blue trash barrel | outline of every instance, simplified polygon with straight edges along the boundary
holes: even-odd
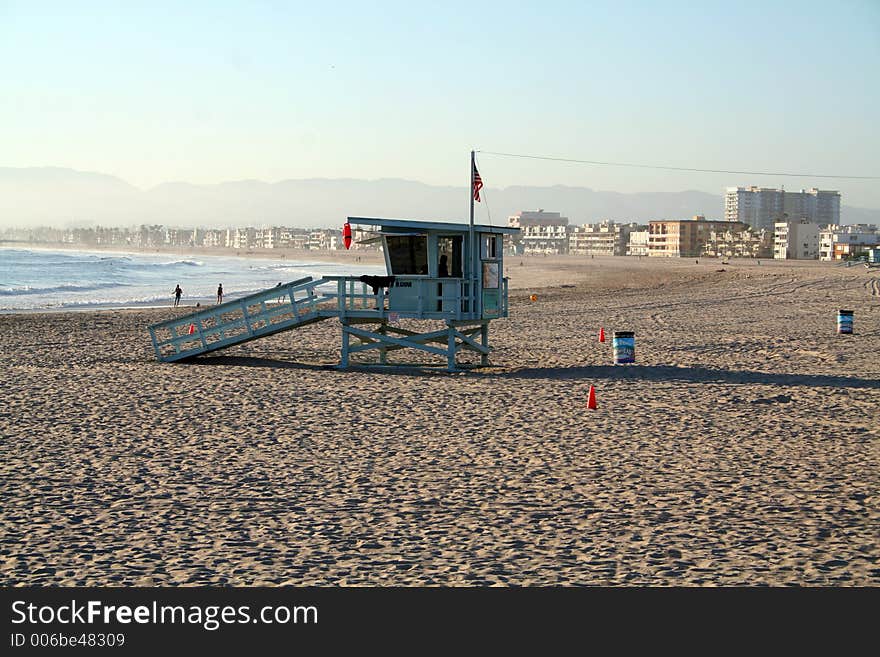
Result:
[[[635,341],[634,332],[628,331],[615,331],[613,334],[612,344],[613,348],[614,364],[635,363]]]
[[[854,311],[839,309],[837,317],[837,332],[840,334],[853,334],[853,319]]]

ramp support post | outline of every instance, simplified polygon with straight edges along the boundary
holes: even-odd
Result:
[[[348,323],[342,320],[342,343],[340,365],[342,369],[348,368],[349,364],[349,348],[350,336],[348,330]]]
[[[456,344],[455,338],[456,334],[455,327],[450,324],[448,325],[447,366],[448,371],[453,371],[457,368],[455,366]]]
[[[379,363],[382,365],[387,365],[387,350],[383,342],[383,346],[379,347]],[[383,322],[380,327],[378,332],[383,335],[387,334],[387,323]]]

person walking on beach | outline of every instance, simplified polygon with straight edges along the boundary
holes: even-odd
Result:
[[[180,302],[180,299],[182,295],[182,290],[179,285],[180,284],[177,284],[174,293],[175,300],[174,301],[174,307],[178,307]]]
[[[221,304],[222,303],[223,295],[223,291],[222,284],[218,284],[217,295],[217,304]]]

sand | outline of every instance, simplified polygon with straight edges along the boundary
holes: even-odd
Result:
[[[782,585],[843,586],[879,584],[878,446],[880,419],[880,272],[829,264],[740,261],[514,257],[507,260],[511,284],[511,317],[492,323],[493,367],[468,373],[337,371],[340,331],[335,319],[254,342],[187,364],[160,364],[153,357],[145,326],[188,309],[0,315],[2,511],[0,515],[0,585]],[[635,331],[637,364],[613,367],[610,342],[613,330]],[[836,310],[855,310],[855,335],[836,335]],[[589,385],[597,390],[598,410],[585,408]],[[609,343],[595,339],[603,326]]]

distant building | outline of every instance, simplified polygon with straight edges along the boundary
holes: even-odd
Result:
[[[275,248],[303,248],[308,241],[308,231],[303,229],[287,227],[279,227],[274,237]]]
[[[546,226],[534,225],[521,228],[519,236],[517,253],[534,254],[567,254],[569,246],[568,232],[569,227],[565,225],[552,225]]]
[[[870,248],[880,245],[880,227],[875,225],[859,224],[860,225],[829,226],[819,232],[819,259],[825,261],[840,260],[866,253]]]
[[[514,215],[508,217],[508,226],[522,228],[530,226],[567,226],[569,221],[567,217],[562,217],[560,212],[546,212],[542,209],[535,211],[522,211]]]
[[[164,245],[177,247],[184,246],[194,246],[194,231],[185,229],[170,228],[166,228],[165,233],[165,237],[163,241]]]
[[[516,254],[530,253],[543,254],[563,254],[568,253],[568,218],[563,216],[558,212],[547,212],[540,209],[536,211],[523,211],[508,217],[508,226],[520,228],[520,233],[511,237],[509,245],[505,245],[505,249]]]
[[[647,256],[649,249],[648,245],[649,241],[649,232],[648,228],[643,230],[634,230],[629,233],[626,255],[631,256]]]
[[[254,247],[256,236],[256,229],[252,227],[247,227],[243,228],[231,228],[226,231],[226,247],[236,249],[246,249]]]
[[[281,229],[276,227],[272,227],[270,228],[263,228],[255,230],[253,247],[261,249],[271,249],[278,248]]]
[[[726,189],[725,200],[725,218],[729,221],[741,221],[756,230],[773,229],[776,222],[786,220],[796,221],[804,219],[817,224],[840,224],[840,204],[841,194],[837,191],[813,189],[790,192],[783,189],[752,187],[730,187]]]
[[[709,239],[710,232],[733,228],[735,222],[708,220],[702,215],[697,215],[692,219],[687,220],[657,221],[651,221],[649,225],[648,248],[648,255],[654,257],[698,257],[703,254],[705,246]]]
[[[377,237],[375,233],[360,225],[357,224],[352,227],[352,237],[351,250],[362,250],[377,251],[381,249],[382,241]]]
[[[710,231],[704,249],[704,255],[714,257],[773,258],[774,235],[773,231],[763,230],[756,231],[741,222],[724,222],[730,224],[722,229]]]
[[[202,239],[202,246],[212,248],[221,247],[225,246],[225,231],[213,229],[209,229],[204,232]]]
[[[819,225],[802,219],[801,220],[776,222],[774,233],[774,250],[773,255],[774,259],[819,259]]]
[[[586,224],[570,228],[568,235],[569,243],[568,252],[572,255],[626,255],[629,234],[638,225],[633,223],[623,224],[608,220],[595,224]]]
[[[310,232],[307,248],[311,250],[336,250],[341,244],[341,234],[340,230],[330,229],[321,229]]]

